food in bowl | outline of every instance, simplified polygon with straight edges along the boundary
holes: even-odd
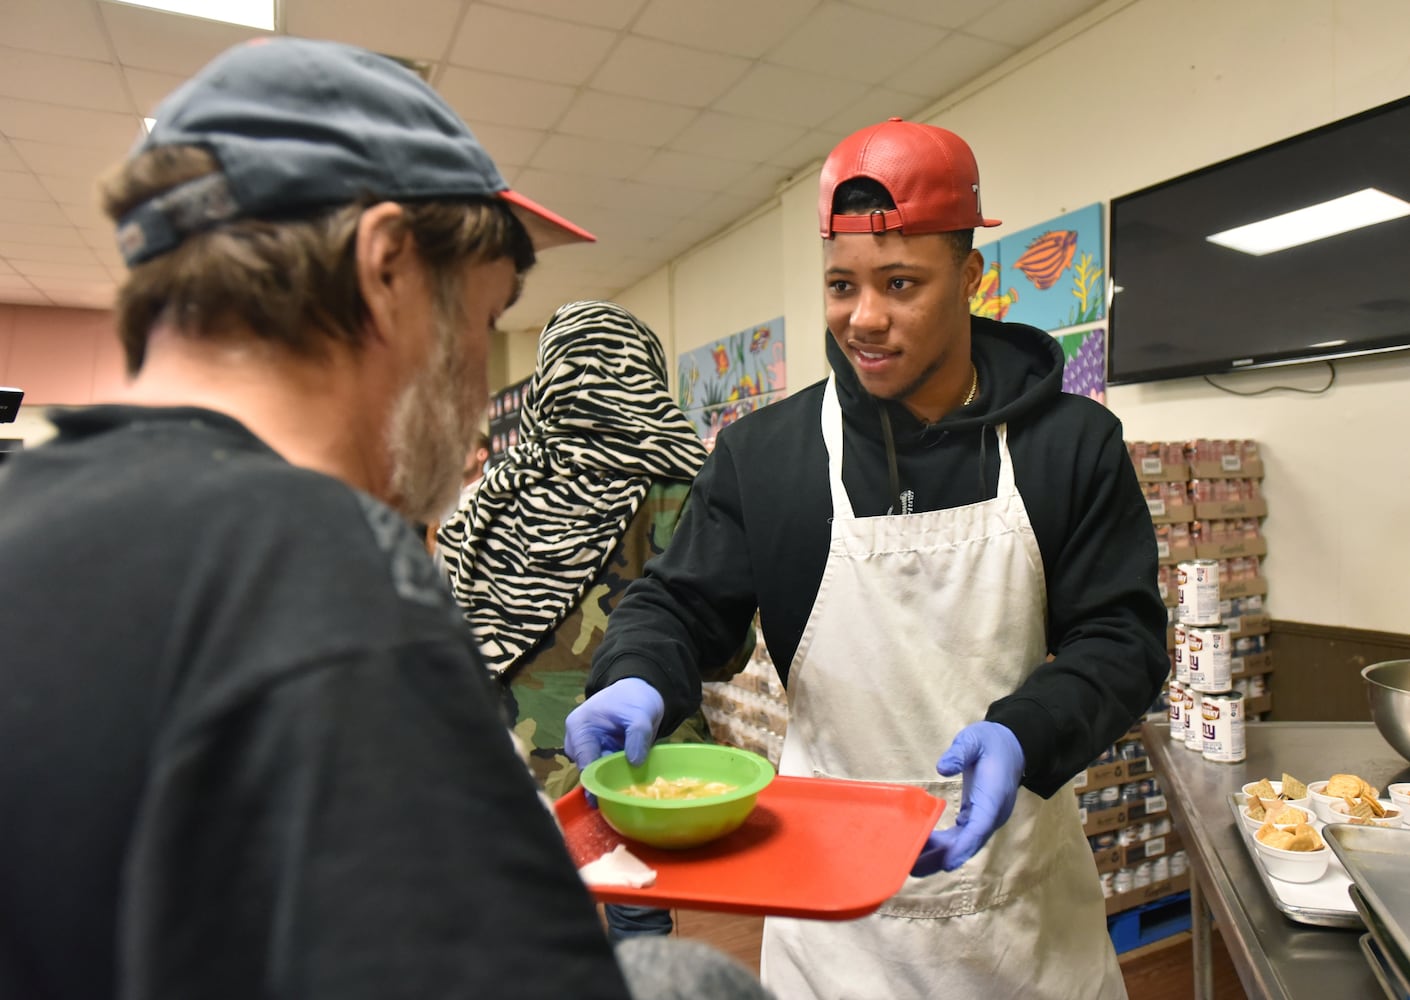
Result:
[[[666,778],[658,776],[652,782],[629,785],[620,790],[627,795],[643,798],[665,800],[678,800],[706,798],[721,795],[734,790],[739,786],[717,781],[708,781],[693,777]]]
[[[1400,809],[1403,815],[1410,815],[1410,782],[1400,782],[1387,785],[1387,793],[1393,805]]]
[[[652,746],[643,765],[632,766],[621,751],[601,758],[585,768],[580,779],[585,790],[595,796],[604,821],[624,837],[655,847],[673,849],[696,847],[727,835],[742,826],[754,809],[758,795],[774,778],[774,769],[764,757],[741,749],[715,744],[671,743]],[[735,786],[733,790],[701,798],[643,798],[626,791],[632,785],[652,785],[659,777],[671,781],[683,778],[705,783],[716,782]]]
[[[1288,829],[1312,822],[1312,815],[1308,810],[1292,806],[1276,800],[1266,802],[1257,796],[1251,796],[1246,802],[1242,810],[1245,821],[1253,830],[1257,830],[1265,823],[1270,823],[1279,828]]]
[[[1284,772],[1281,780],[1273,780],[1265,778],[1244,785],[1242,789],[1246,800],[1255,796],[1262,800],[1265,804],[1271,800],[1281,801],[1299,808],[1308,809],[1310,805],[1306,783]]]
[[[1375,787],[1358,775],[1342,773],[1333,775],[1329,780],[1312,782],[1308,786],[1308,793],[1314,813],[1322,822],[1337,822],[1332,810],[1332,804],[1345,798],[1358,799],[1364,797],[1376,800],[1377,794]]]
[[[1393,805],[1388,806],[1378,802],[1376,806],[1380,811],[1373,809],[1369,801],[1363,799],[1335,801],[1330,806],[1335,822],[1386,827],[1397,827],[1401,825],[1404,813]]]
[[[1292,831],[1280,830],[1266,823],[1255,836],[1255,849],[1269,875],[1283,881],[1299,883],[1315,882],[1324,875],[1330,862],[1331,850],[1309,824]]]

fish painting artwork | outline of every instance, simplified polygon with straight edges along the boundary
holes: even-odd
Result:
[[[769,326],[762,326],[755,329],[752,334],[749,346],[749,352],[758,354],[767,344],[771,334],[771,330]]]
[[[1019,299],[1017,290],[1012,288],[1000,295],[1000,263],[996,261],[984,272],[975,295],[970,299],[970,310],[972,314],[986,318],[1002,321],[1010,306]]]
[[[1078,232],[1070,230],[1057,230],[1044,233],[1032,241],[1026,250],[1012,265],[1021,272],[1041,291],[1051,287],[1071,264],[1077,247]]]
[[[716,367],[716,374],[721,375],[725,374],[729,370],[730,364],[730,360],[727,349],[723,343],[717,343],[711,351]]]

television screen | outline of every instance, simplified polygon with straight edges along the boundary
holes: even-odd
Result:
[[[1410,97],[1111,200],[1110,260],[1113,296],[1109,313],[1108,382],[1118,384],[1204,375],[1410,347]]]

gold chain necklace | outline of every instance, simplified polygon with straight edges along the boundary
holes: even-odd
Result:
[[[978,385],[977,367],[971,364],[972,372],[972,380],[968,392],[961,405],[962,407],[967,406],[972,403],[976,396]]]

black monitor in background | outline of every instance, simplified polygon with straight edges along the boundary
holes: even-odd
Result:
[[[1110,267],[1114,292],[1109,313],[1108,383],[1123,384],[1204,375],[1410,348],[1410,215],[1257,256],[1209,241],[1211,235],[1368,189],[1410,202],[1410,97],[1111,200]]]
[[[0,386],[0,423],[8,423],[15,421],[24,394],[23,390],[17,388]]]

